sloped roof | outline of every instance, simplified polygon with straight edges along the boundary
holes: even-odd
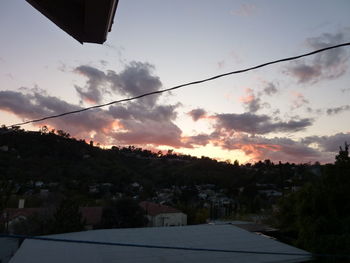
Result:
[[[25,0],[54,23],[63,30],[81,43],[86,42],[103,44],[106,41],[107,35],[111,30],[116,10],[118,4],[118,0]]]
[[[302,262],[311,259],[311,254],[299,249],[268,238],[257,235],[231,225],[192,225],[194,226],[142,228],[96,230],[48,236],[53,238],[86,241],[111,242],[115,243],[132,244],[210,249],[255,251],[260,252],[287,253],[300,253],[304,255],[284,255],[249,253],[216,252],[210,251],[176,250],[161,248],[155,248],[124,246],[100,245],[94,244],[36,240],[25,240],[10,262],[11,263],[35,263],[39,262],[58,263],[83,263],[87,262],[91,263],[118,262],[124,263],[131,262],[155,263],[166,262],[198,262],[202,263],[225,262],[231,263],[236,262],[245,263],[258,262]]]
[[[151,216],[155,216],[160,214],[169,213],[180,213],[182,212],[172,207],[155,203],[146,201],[144,201],[140,203],[140,206],[145,210],[147,214]]]

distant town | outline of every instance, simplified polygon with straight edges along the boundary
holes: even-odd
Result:
[[[263,232],[283,241],[305,249],[317,251],[318,247],[307,247],[302,235],[304,230],[294,222],[303,220],[303,213],[310,218],[314,216],[321,217],[322,212],[330,213],[333,204],[328,202],[344,202],[350,198],[336,181],[341,180],[347,186],[349,182],[349,164],[348,145],[342,146],[334,164],[306,163],[274,163],[268,160],[245,164],[218,161],[204,156],[200,158],[177,154],[170,150],[166,153],[150,151],[132,146],[126,147],[114,146],[110,149],[102,149],[92,141],[88,143],[71,137],[64,131],[49,130],[45,127],[38,131],[25,131],[18,128],[1,127],[0,132],[0,150],[1,232],[10,234],[41,235],[64,233],[86,230],[120,228],[147,227],[165,227],[204,224],[217,221],[248,221]],[[344,213],[344,220],[349,217],[349,207],[340,207],[336,213]],[[348,247],[336,247],[330,252],[348,251]],[[334,200],[329,199],[334,194]]]

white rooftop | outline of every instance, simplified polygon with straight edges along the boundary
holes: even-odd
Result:
[[[103,245],[36,240],[26,239],[9,263],[35,263],[39,262],[60,263],[75,263],[134,262],[152,263],[163,262],[199,262],[204,263],[225,262],[300,262],[309,260],[312,256],[278,255],[255,254],[220,252],[176,250],[153,248],[128,247]],[[47,236],[47,237],[90,241],[109,242],[165,246],[235,250],[292,253],[310,254],[302,250],[268,238],[257,235],[231,225],[195,225],[193,226],[148,228],[95,230]]]

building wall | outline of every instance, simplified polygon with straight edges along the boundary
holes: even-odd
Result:
[[[171,226],[180,226],[187,225],[187,215],[183,213],[164,213],[151,217],[149,217],[150,224],[149,225],[154,227]]]

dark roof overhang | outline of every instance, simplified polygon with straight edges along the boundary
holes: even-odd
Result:
[[[118,0],[25,0],[29,3],[58,26],[74,38],[81,43],[85,42],[102,44],[106,41],[108,32],[110,33],[113,22],[118,3]]]

